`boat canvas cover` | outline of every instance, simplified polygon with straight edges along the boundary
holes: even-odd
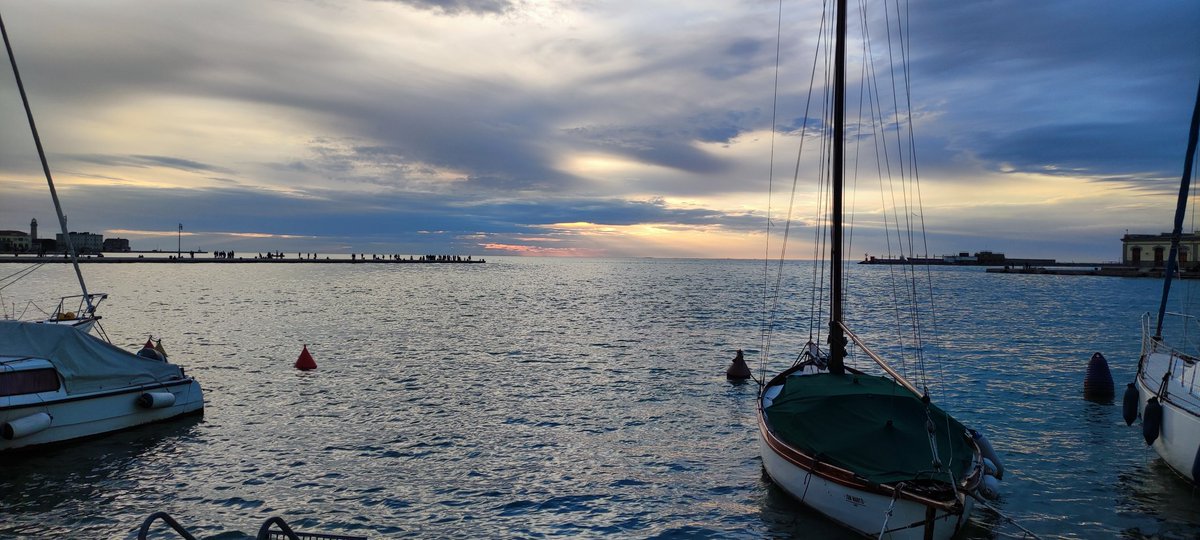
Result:
[[[852,471],[870,482],[884,484],[921,479],[946,479],[945,471],[935,471],[926,427],[928,417],[935,425],[938,454],[942,463],[951,465],[956,481],[969,471],[973,456],[963,425],[932,404],[927,407],[919,398],[890,379],[869,375],[837,375],[822,373],[788,377],[781,392],[766,409],[768,424],[775,435],[794,447],[804,450],[819,460]]]
[[[41,358],[51,362],[62,377],[67,394],[79,394],[183,378],[182,370],[178,366],[162,361],[147,359],[128,352],[69,326],[16,321],[0,321],[0,356]]]

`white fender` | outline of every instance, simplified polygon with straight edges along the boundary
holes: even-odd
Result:
[[[23,437],[40,432],[50,427],[52,420],[51,416],[46,413],[42,412],[6,422],[0,427],[0,434],[4,439],[11,440]]]
[[[970,430],[971,435],[981,452],[982,457],[986,458],[992,462],[995,468],[995,478],[999,480],[1003,480],[1004,467],[992,446],[985,436],[981,433],[974,430]]]
[[[998,499],[1000,495],[1000,481],[995,477],[991,475],[984,475],[983,480],[978,489],[978,493],[987,499],[992,500]]]
[[[145,392],[138,397],[137,404],[143,408],[154,409],[169,407],[175,404],[175,395],[170,392]]]

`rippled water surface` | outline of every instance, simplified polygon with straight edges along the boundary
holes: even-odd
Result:
[[[847,534],[790,500],[764,478],[757,452],[753,384],[730,384],[723,371],[738,347],[758,364],[763,274],[761,261],[497,259],[485,265],[87,265],[89,287],[113,295],[102,307],[104,327],[116,344],[135,350],[152,333],[203,386],[208,401],[205,416],[146,427],[35,454],[0,456],[0,537],[133,538],[142,519],[158,509],[171,513],[200,538],[252,537],[264,519],[278,514],[300,529],[389,537],[619,536],[624,537],[843,537]],[[963,422],[986,431],[1008,467],[999,509],[1041,535],[1085,538],[1152,535],[1200,537],[1200,497],[1141,443],[1140,428],[1124,426],[1119,406],[1082,400],[1082,376],[1092,351],[1107,355],[1119,386],[1131,379],[1139,347],[1141,312],[1157,308],[1158,281],[1114,278],[987,275],[976,269],[936,269],[936,358],[927,365],[938,399]],[[872,344],[887,340],[889,268],[854,266],[850,316]],[[783,296],[768,372],[785,368],[809,332],[805,264],[797,263],[794,294]],[[45,308],[75,289],[68,266],[47,266],[2,294],[8,312],[32,299]],[[967,537],[1007,537],[1020,532],[985,510],[976,510]],[[304,374],[291,367],[306,343],[320,368]]]

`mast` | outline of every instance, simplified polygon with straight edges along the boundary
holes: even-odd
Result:
[[[1184,164],[1184,168],[1180,184],[1171,243],[1167,265],[1165,270],[1163,290],[1154,339],[1161,340],[1162,330],[1171,281],[1177,266],[1177,256],[1181,235],[1192,171],[1197,145],[1198,134],[1200,134],[1200,86],[1198,86],[1196,101],[1191,122]]]
[[[846,19],[846,0],[837,0],[835,13],[836,21],[833,121],[833,142],[831,236],[830,261],[831,265],[831,281],[829,337],[830,355],[828,368],[832,374],[843,375],[847,340],[842,330],[843,282],[843,264],[842,259],[843,237],[843,185],[845,95]]]
[[[69,233],[63,211],[52,180],[51,174],[45,154],[34,120],[29,102],[22,82],[8,35],[3,23],[2,17],[0,17],[0,29],[12,67],[17,86],[24,105],[28,120],[51,195],[66,244],[80,285],[84,300],[87,306],[87,312],[90,316],[95,311],[78,263],[78,258]]]

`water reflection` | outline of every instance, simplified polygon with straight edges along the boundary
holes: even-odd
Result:
[[[1200,492],[1185,479],[1169,468],[1163,460],[1156,455],[1145,464],[1139,464],[1118,475],[1117,486],[1116,511],[1119,517],[1143,521],[1146,516],[1155,518],[1157,529],[1143,524],[1131,525],[1123,529],[1122,534],[1132,537],[1151,535],[1166,537],[1194,537],[1196,528],[1200,526]]]
[[[0,464],[0,507],[4,508],[6,522],[0,529],[0,534],[17,533],[21,534],[61,532],[71,529],[42,529],[57,521],[60,526],[85,516],[71,515],[80,504],[102,508],[109,504],[127,506],[136,503],[131,500],[116,500],[111,493],[113,484],[124,484],[122,491],[136,490],[141,485],[158,485],[170,479],[170,456],[177,454],[180,446],[195,438],[202,416],[190,415],[165,422],[141,426],[132,429],[79,442],[55,445],[10,453]],[[133,474],[136,469],[146,469],[150,474]],[[145,507],[146,515],[155,510],[151,504]],[[141,461],[149,455],[151,463]]]
[[[848,534],[761,479],[755,416],[756,384],[728,384],[723,373],[732,351],[742,347],[756,377],[762,374],[757,344],[762,262],[733,261],[491,259],[471,267],[237,266],[102,265],[88,271],[99,289],[113,294],[105,329],[134,347],[145,333],[168,336],[168,351],[205,385],[206,421],[176,431],[156,425],[0,467],[1,537],[125,538],[151,510],[168,510],[199,536],[252,527],[273,514],[316,530],[388,537],[549,536],[678,536],[846,538]],[[1142,280],[1016,278],[951,268],[945,275],[933,395],[963,422],[986,432],[1008,467],[999,508],[1040,534],[1114,538],[1125,531],[1195,537],[1200,528],[1183,484],[1157,472],[1137,430],[1119,420],[1119,407],[1086,403],[1081,392],[1086,357],[1102,350],[1118,383],[1131,379],[1137,355],[1139,303],[1154,296]],[[774,374],[789,365],[808,337],[809,301],[803,294],[782,297],[777,332],[764,371]],[[59,296],[54,285],[74,279],[67,266],[32,275],[23,291],[38,299]],[[981,508],[974,513],[966,537],[1019,536],[1018,531]],[[885,291],[886,270],[858,266],[849,272],[856,283]],[[305,342],[320,368],[302,376],[291,367]],[[887,344],[889,335],[875,317],[861,329],[869,344]],[[850,316],[871,319],[870,306],[860,305]],[[1140,476],[1174,481],[1169,490]]]
[[[771,481],[763,469],[760,480],[762,496],[759,516],[768,536],[779,538],[856,539],[861,538],[801,503]]]

